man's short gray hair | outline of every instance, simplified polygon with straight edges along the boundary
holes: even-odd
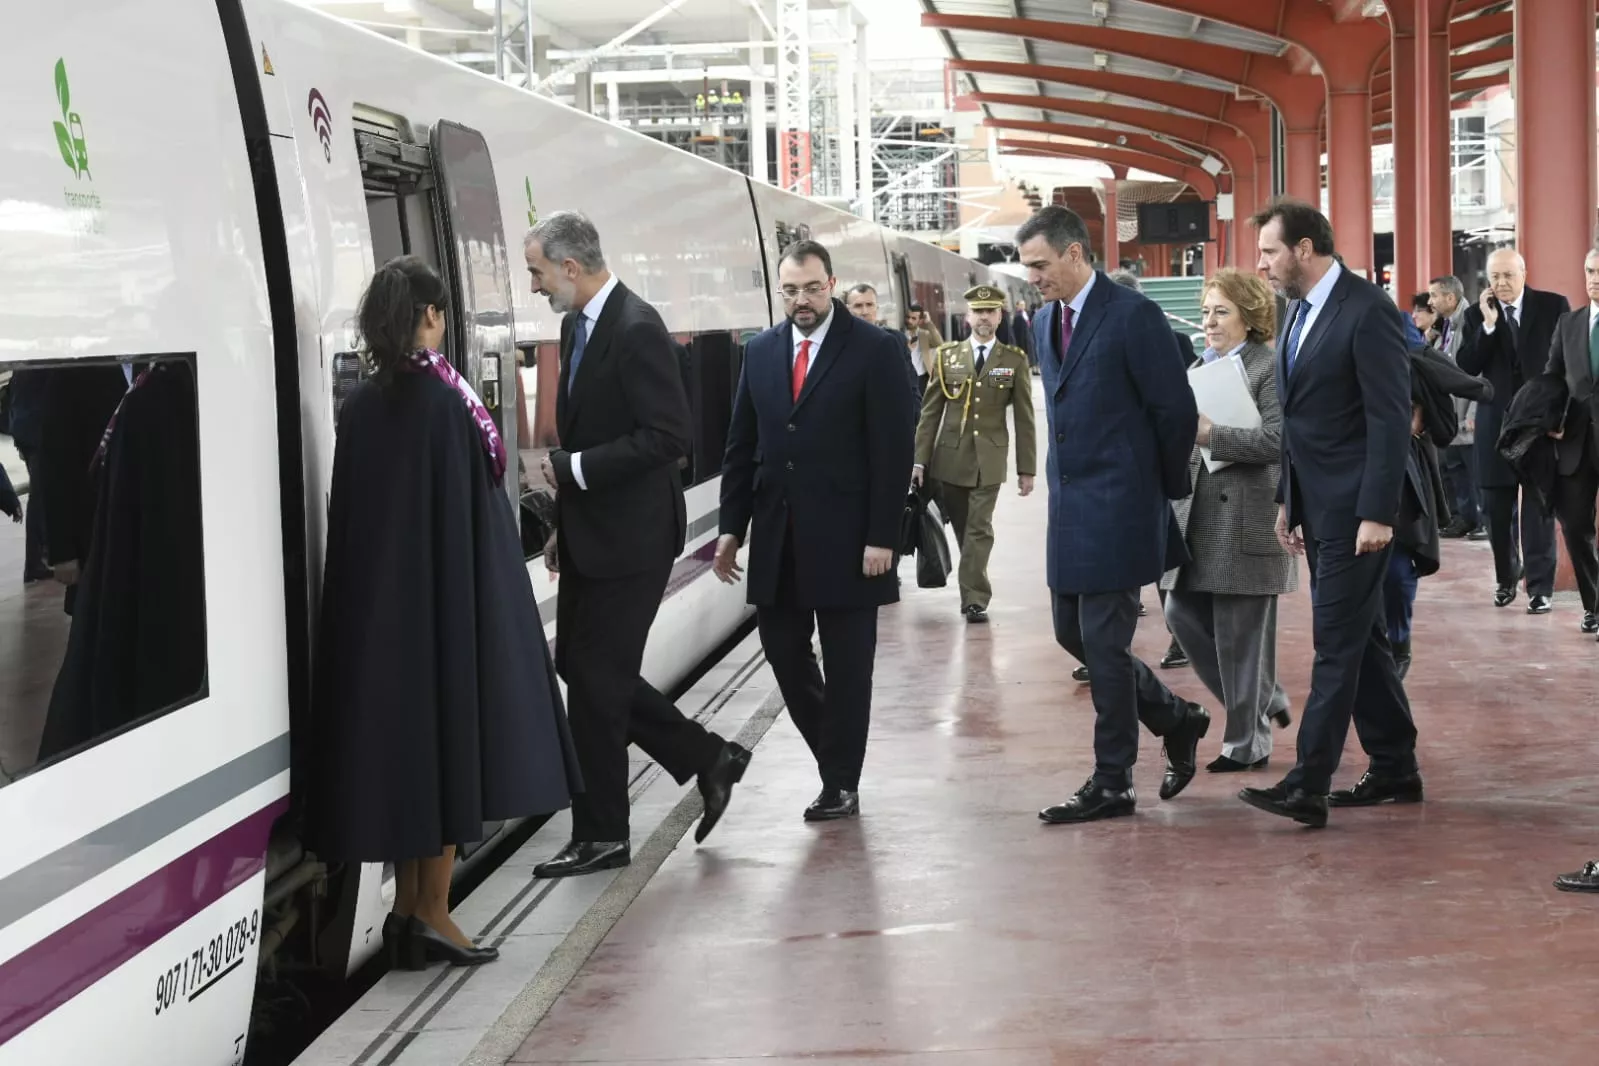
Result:
[[[558,211],[540,220],[529,229],[524,239],[524,247],[534,242],[539,244],[544,258],[558,264],[568,259],[575,261],[589,274],[604,270],[606,266],[597,229],[585,215],[572,211]]]
[[[1143,291],[1140,279],[1133,272],[1123,269],[1118,269],[1107,276],[1114,283],[1141,293]]]
[[[1465,295],[1463,284],[1458,278],[1452,275],[1446,275],[1433,278],[1429,281],[1430,286],[1437,287],[1446,293],[1451,295],[1458,301],[1464,301]]]

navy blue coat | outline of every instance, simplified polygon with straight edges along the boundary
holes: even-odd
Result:
[[[1278,503],[1289,502],[1289,528],[1307,525],[1309,535],[1321,540],[1354,538],[1363,519],[1393,527],[1397,521],[1411,440],[1411,366],[1401,312],[1381,289],[1345,269],[1333,286],[1329,299],[1302,340],[1293,373],[1286,371],[1286,338],[1278,336],[1277,385],[1283,411],[1282,458]],[[1299,304],[1290,303],[1281,328],[1289,329]]]
[[[1058,345],[1061,304],[1057,301],[1034,315],[1033,340],[1042,374],[1048,429],[1046,471],[1049,494],[1047,581],[1055,593],[1078,594],[1135,589],[1156,582],[1164,572],[1189,560],[1169,502],[1190,495],[1189,459],[1196,439],[1198,413],[1175,336],[1159,306],[1141,294],[1118,285],[1097,271],[1063,361]]]
[[[782,546],[792,521],[797,602],[782,605],[807,609],[849,609],[896,602],[900,593],[895,571],[868,580],[861,571],[866,546],[895,548],[911,475],[916,408],[906,383],[900,348],[888,332],[850,315],[836,299],[823,345],[812,361],[797,403],[791,393],[792,324],[787,320],[752,339],[747,345],[728,435],[721,486],[720,531],[744,539],[749,532],[748,603],[776,607]]]

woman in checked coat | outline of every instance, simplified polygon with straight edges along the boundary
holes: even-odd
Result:
[[[1226,708],[1226,726],[1221,755],[1205,767],[1210,773],[1265,769],[1273,746],[1270,721],[1284,728],[1291,724],[1287,698],[1276,679],[1276,598],[1297,588],[1297,564],[1279,543],[1274,532],[1281,449],[1281,412],[1275,385],[1274,354],[1266,344],[1275,334],[1275,302],[1270,288],[1256,275],[1224,268],[1207,282],[1201,310],[1208,348],[1195,364],[1238,355],[1263,424],[1253,429],[1215,425],[1201,412],[1197,443],[1190,461],[1194,493],[1173,505],[1193,561],[1165,575],[1167,622],[1200,679]],[[1199,445],[1208,446],[1213,459],[1230,463],[1213,473],[1203,461]]]

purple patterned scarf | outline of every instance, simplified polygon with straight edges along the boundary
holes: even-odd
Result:
[[[414,369],[427,372],[449,386],[461,397],[478,429],[485,450],[491,460],[496,484],[502,482],[507,465],[507,457],[504,444],[491,416],[471,387],[442,355],[430,348],[413,352],[409,359]]]

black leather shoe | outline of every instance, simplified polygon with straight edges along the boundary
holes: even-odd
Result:
[[[698,787],[702,797],[704,812],[695,832],[695,843],[702,843],[719,821],[729,802],[733,785],[742,779],[751,759],[751,753],[736,743],[726,742],[711,766],[698,775]]]
[[[1195,776],[1198,744],[1208,731],[1210,719],[1207,711],[1196,705],[1189,703],[1185,717],[1179,726],[1164,737],[1167,765],[1158,794],[1162,801],[1173,798],[1183,791]]]
[[[1282,709],[1271,713],[1268,717],[1280,728],[1286,730],[1292,725],[1292,716],[1288,710]]]
[[[1486,527],[1478,526],[1466,534],[1466,540],[1471,541],[1479,542],[1485,541],[1490,539],[1490,532]]]
[[[1407,674],[1412,662],[1411,642],[1406,641],[1392,643],[1392,652],[1399,678],[1403,680]]]
[[[1086,665],[1082,665],[1073,670],[1072,675],[1073,680],[1082,683],[1089,683],[1089,673]]]
[[[1147,616],[1147,607],[1144,603],[1140,602],[1138,606],[1138,616],[1143,617]]]
[[[533,873],[534,878],[548,879],[580,875],[627,866],[630,862],[630,847],[627,841],[602,842],[586,841],[571,841],[552,859],[535,866]]]
[[[1134,814],[1136,805],[1135,790],[1130,786],[1122,790],[1104,789],[1091,778],[1071,798],[1061,804],[1048,807],[1040,811],[1038,817],[1047,824],[1073,824]]]
[[[1264,770],[1269,766],[1269,755],[1251,763],[1246,763],[1221,755],[1205,766],[1208,773],[1229,773]]]
[[[1404,803],[1417,803],[1423,800],[1423,782],[1418,772],[1402,775],[1380,774],[1367,770],[1353,788],[1331,792],[1328,798],[1328,805],[1334,807],[1356,807],[1377,805],[1385,802]]]
[[[453,966],[474,966],[496,961],[499,957],[498,949],[491,947],[463,947],[438,932],[413,915],[408,920],[405,947],[405,969],[422,971],[431,961],[444,961]]]
[[[1545,595],[1530,596],[1526,612],[1531,615],[1541,615],[1550,613],[1552,609],[1550,597]]]
[[[1515,600],[1518,590],[1515,585],[1508,586],[1497,586],[1493,602],[1496,607],[1503,607],[1508,605]]]
[[[1583,616],[1580,629],[1583,634],[1592,634],[1599,633],[1599,615],[1592,611],[1586,611]]]
[[[1555,887],[1563,891],[1578,892],[1599,892],[1599,861],[1589,861],[1579,871],[1558,875],[1554,880]]]
[[[1160,661],[1159,666],[1167,669],[1184,667],[1189,665],[1190,660],[1179,644],[1174,639],[1170,644],[1164,656]]]
[[[822,821],[844,819],[858,816],[859,810],[858,792],[831,788],[824,788],[813,802],[805,809],[804,816],[805,821]]]
[[[1314,828],[1326,827],[1328,813],[1328,797],[1309,793],[1298,787],[1290,789],[1280,784],[1265,789],[1245,788],[1238,795],[1243,802],[1260,810],[1277,815]]]
[[[388,965],[391,970],[400,968],[406,961],[404,951],[408,926],[408,918],[400,916],[391,911],[385,918],[382,928],[382,938]]]
[[[966,620],[969,624],[974,623],[984,623],[988,622],[988,616],[984,608],[974,604],[963,607],[962,612]]]
[[[1444,539],[1463,539],[1471,530],[1471,525],[1458,517],[1439,530],[1439,536]]]

